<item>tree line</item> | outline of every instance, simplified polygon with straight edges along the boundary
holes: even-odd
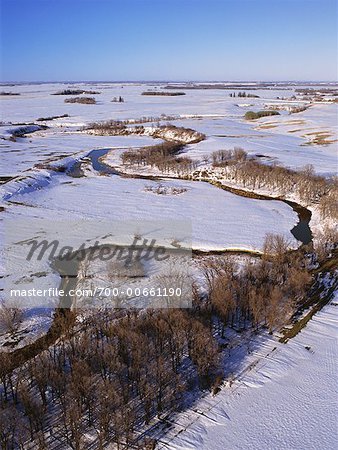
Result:
[[[214,167],[223,167],[224,169],[222,176],[251,190],[268,188],[270,192],[277,192],[277,195],[286,195],[292,193],[298,195],[301,202],[306,205],[315,204],[318,206],[322,219],[330,218],[338,220],[338,210],[337,206],[338,190],[338,178],[334,177],[328,178],[315,173],[313,166],[309,165],[305,166],[302,170],[297,171],[275,164],[263,164],[256,159],[248,156],[246,152],[240,148],[235,148],[232,150],[220,150],[212,153],[212,163]]]

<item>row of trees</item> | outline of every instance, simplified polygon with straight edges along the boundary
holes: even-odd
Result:
[[[88,130],[92,130],[104,133],[110,133],[114,134],[116,132],[126,129],[126,126],[128,122],[124,121],[114,120],[110,120],[106,121],[98,122],[93,122],[88,125],[85,129]]]
[[[148,166],[155,167],[164,173],[173,172],[182,175],[189,173],[197,168],[197,162],[188,157],[184,156],[181,157],[177,156],[181,151],[183,147],[181,143],[167,141],[160,144],[144,147],[137,150],[130,149],[121,155],[122,162],[124,165],[137,166],[137,167],[144,166]]]
[[[145,91],[140,95],[147,96],[178,96],[187,95],[183,92],[175,92],[157,91]]]
[[[306,166],[300,171],[295,171],[275,164],[269,165],[261,163],[257,159],[249,158],[243,150],[239,148],[232,150],[220,150],[212,154],[213,167],[224,167],[223,176],[252,190],[266,188],[271,192],[275,191],[278,195],[283,195],[294,193],[298,195],[302,203],[306,205],[313,204],[318,204],[321,216],[324,220],[329,217],[338,220],[337,200],[338,196],[338,181],[337,177],[328,178],[318,175],[314,172],[314,168],[310,165]]]
[[[259,96],[254,94],[249,93],[247,94],[244,90],[243,92],[239,91],[237,95],[240,98],[259,98]],[[236,92],[228,94],[231,97],[236,97]]]
[[[57,91],[57,92],[50,95],[74,95],[89,94],[96,95],[94,94],[99,94],[102,92],[86,90],[82,89],[65,89],[63,90]]]

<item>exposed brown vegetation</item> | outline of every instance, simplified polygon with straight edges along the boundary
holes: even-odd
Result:
[[[304,136],[311,139],[307,142],[300,145],[328,145],[338,141],[335,139],[329,139],[333,136],[330,132],[324,131],[320,131],[316,132],[308,133]]]

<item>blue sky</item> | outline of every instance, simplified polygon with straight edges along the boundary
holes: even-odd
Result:
[[[1,81],[119,80],[337,80],[337,0],[331,0],[95,0],[1,0]]]

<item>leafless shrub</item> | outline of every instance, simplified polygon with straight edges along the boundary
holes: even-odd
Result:
[[[5,332],[13,333],[17,331],[19,327],[23,320],[23,310],[19,308],[15,307],[9,307],[5,305],[0,305],[0,330],[3,330]]]
[[[244,161],[247,159],[247,153],[243,149],[239,147],[235,147],[234,149],[228,150],[219,150],[212,153],[212,160],[213,166],[218,167],[224,166]]]
[[[317,257],[318,262],[321,263],[327,259],[331,254],[333,249],[338,248],[338,232],[337,227],[331,226],[325,226],[322,232],[317,234],[315,242],[315,249]]]
[[[304,106],[294,106],[289,109],[289,114],[293,114],[303,112],[309,108],[309,106],[302,105]]]
[[[111,101],[111,102],[116,103],[122,103],[124,102],[124,98],[120,96],[118,97],[114,97]]]
[[[126,128],[126,122],[122,121],[114,120],[107,120],[109,121],[97,122],[92,122],[84,129],[93,130],[104,132],[109,132],[114,133],[118,131],[125,130]]]

